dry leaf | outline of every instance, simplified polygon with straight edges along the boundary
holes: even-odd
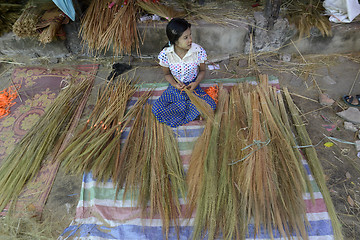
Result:
[[[324,174],[325,181],[328,181],[329,180],[329,176]]]
[[[353,207],[355,204],[353,199],[349,196],[348,195],[347,200],[349,204],[349,205]]]
[[[346,178],[349,179],[351,178],[351,174],[348,172],[346,172]]]

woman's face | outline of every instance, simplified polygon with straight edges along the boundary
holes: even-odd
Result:
[[[175,42],[175,45],[180,48],[187,50],[189,50],[191,48],[192,42],[191,29],[189,28],[185,31],[184,31],[180,38]]]

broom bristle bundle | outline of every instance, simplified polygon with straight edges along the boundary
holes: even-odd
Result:
[[[288,121],[286,109],[281,95],[268,85],[268,79],[267,75],[260,75],[260,85],[239,84],[231,89],[228,99],[224,105],[224,98],[219,99],[214,121],[208,121],[202,134],[195,145],[191,159],[187,176],[189,191],[187,197],[189,216],[196,209],[193,239],[199,239],[206,231],[208,239],[214,239],[219,236],[220,230],[224,239],[243,238],[247,233],[249,223],[253,224],[255,238],[264,228],[273,239],[277,230],[282,238],[291,238],[294,233],[304,239],[308,239],[306,212],[306,207],[303,198],[306,188],[312,194],[310,181],[302,163],[302,157],[298,150]]]
[[[181,12],[177,11],[172,7],[164,5],[164,4],[157,2],[157,3],[149,1],[137,1],[137,4],[144,10],[152,14],[155,14],[168,20],[169,21],[173,18],[179,17],[183,17],[185,16],[185,12]]]
[[[77,110],[82,99],[86,90],[92,87],[92,81],[84,80],[80,82],[72,81],[69,87],[61,92],[38,122],[34,125],[5,160],[0,167],[0,182],[2,187],[0,189],[0,211],[2,211],[9,202],[12,201],[11,209],[13,208],[16,200],[26,183],[35,177],[46,158],[51,153],[55,156],[60,146],[59,142],[64,141],[64,135],[70,128],[74,120],[74,114]]]

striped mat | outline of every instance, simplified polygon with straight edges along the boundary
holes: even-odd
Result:
[[[121,190],[116,197],[114,186],[111,181],[104,183],[97,184],[91,173],[85,173],[83,177],[80,199],[77,208],[75,217],[70,226],[64,230],[59,239],[110,239],[137,240],[144,239],[159,240],[164,239],[162,231],[162,223],[160,217],[156,216],[152,219],[147,219],[141,218],[141,211],[133,206],[137,204],[132,203],[129,196],[125,196],[125,201],[123,201],[124,196]],[[331,223],[323,198],[315,181],[311,175],[309,168],[305,160],[303,160],[303,164],[309,175],[313,187],[315,200],[313,203],[310,197],[310,193],[305,193],[304,198],[307,208],[307,217],[309,221],[308,235],[311,240],[327,240],[334,239]],[[190,156],[196,140],[200,136],[204,129],[204,124],[200,121],[194,121],[185,125],[173,129],[178,141],[182,161],[185,169],[188,167]],[[150,103],[154,102],[166,88],[168,84],[158,84],[154,85],[142,86],[134,96],[129,105],[130,108],[140,95],[150,87],[156,87],[156,90],[150,99]],[[225,87],[230,87],[239,82],[246,81],[255,83],[252,78],[246,78],[242,79],[231,79],[209,80],[202,83],[201,87],[205,89],[218,82],[222,82]],[[189,219],[180,219],[180,239],[191,239],[193,218]],[[248,227],[249,233],[246,239],[254,239],[254,225],[250,223]],[[266,231],[262,230],[260,234],[257,235],[256,239],[271,239]],[[174,227],[170,227],[169,239],[177,239],[176,231]],[[269,84],[279,87],[278,80],[270,76]],[[122,136],[121,141],[124,142],[130,129],[127,129]],[[277,232],[274,239],[281,239]],[[180,199],[180,203],[184,204],[184,200]]]

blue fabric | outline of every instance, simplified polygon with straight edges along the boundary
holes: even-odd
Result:
[[[60,9],[73,21],[75,21],[75,10],[73,5],[72,0],[52,0],[58,7]]]
[[[164,123],[172,127],[177,127],[185,124],[189,122],[194,120],[200,113],[196,108],[194,104],[192,104],[187,94],[183,90],[182,92],[176,88],[169,84],[169,86],[163,93],[157,101],[153,104],[152,111],[159,122]],[[214,111],[216,107],[216,104],[214,100],[200,88],[199,84],[194,90],[196,95],[207,102]]]

